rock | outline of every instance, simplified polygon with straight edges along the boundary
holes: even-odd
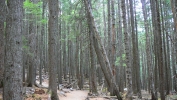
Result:
[[[73,88],[70,88],[71,91],[73,91]]]

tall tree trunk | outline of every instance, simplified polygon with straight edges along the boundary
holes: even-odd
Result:
[[[4,31],[5,27],[4,29],[5,15],[5,9],[6,5],[5,4],[5,0],[1,0],[0,5],[0,10],[1,8],[0,13],[0,19],[1,17],[0,24],[0,87],[4,86],[3,85],[2,82],[3,84],[3,80],[4,66]]]
[[[62,84],[63,83],[62,78],[63,72],[62,59],[62,42],[61,37],[62,39],[62,33],[61,28],[62,26],[61,21],[62,23],[61,18],[59,18],[59,24],[58,27],[59,30],[58,35],[58,40],[59,38],[58,42],[59,40],[58,45],[59,43],[58,52],[58,58],[59,56],[58,64],[59,62],[58,68],[59,66],[58,71],[58,84]],[[59,10],[59,17],[61,16],[61,10]],[[61,9],[61,5],[60,7],[61,3],[60,1],[59,4],[59,9]]]
[[[107,28],[106,22],[105,9],[105,4],[103,4],[103,15],[104,27],[104,45],[106,48],[107,37],[107,35],[106,32],[107,34],[106,30],[107,32],[106,28],[107,30],[106,26]],[[103,1],[104,3],[104,0]]]
[[[114,88],[114,91],[116,95],[119,100],[122,100],[122,97],[120,95],[119,90],[113,77],[113,76],[110,64],[108,58],[106,54],[106,52],[102,43],[100,37],[98,33],[98,31],[96,27],[95,22],[93,17],[91,8],[87,0],[84,0],[84,2],[87,12],[86,10],[87,14],[88,24],[89,25],[91,29],[90,29],[93,34],[93,42],[96,54],[99,62],[101,66],[101,68],[103,72],[109,88],[112,84]],[[112,79],[112,83],[111,81]]]
[[[83,55],[83,37],[80,37],[80,71],[79,69],[80,75],[79,74],[80,79],[79,77],[80,81],[79,79],[80,84],[79,82],[79,88],[82,89],[83,89],[83,58],[84,60]],[[82,30],[83,26],[82,28],[82,23],[80,23],[80,32],[82,35]]]
[[[107,8],[108,16],[107,14],[108,20],[108,30],[107,34],[108,38],[108,45],[107,46],[108,50],[107,55],[108,53],[108,59],[111,61],[111,34],[112,36],[111,31],[112,33],[111,28],[112,30],[111,25],[111,0],[107,0]],[[112,65],[111,63],[109,64]]]
[[[154,44],[153,50],[154,48],[154,56],[155,54],[154,61],[155,59],[154,63],[154,67],[155,67],[153,71],[154,75],[154,87],[156,91],[154,91],[155,93],[155,97],[157,97],[157,93],[158,91],[157,90],[159,85],[158,84],[159,79],[158,72],[159,74],[158,67],[158,53],[157,46],[154,46],[157,44],[157,33],[156,35],[157,31],[157,27],[156,23],[157,15],[155,11],[156,11],[156,6],[155,8],[156,4],[155,6],[155,0],[150,0],[151,13],[153,14],[151,14],[152,18],[152,24],[154,39],[153,43],[154,41],[153,46]]]
[[[139,49],[138,40],[139,42],[138,37],[138,28],[137,24],[138,26],[137,22],[136,11],[135,12],[135,39],[136,45],[135,43],[136,48],[135,46],[136,52],[136,56],[135,56],[137,60],[136,61],[137,66],[136,77],[137,90],[139,98],[142,99],[141,90],[141,78],[140,75],[141,77],[140,71],[141,73],[140,68],[140,59],[139,54],[140,56],[139,51]],[[134,7],[135,5],[135,0],[134,2]],[[135,7],[134,9],[136,9]]]
[[[111,15],[112,18],[111,23],[112,21],[112,25],[111,30],[112,28],[111,35],[111,46],[110,44],[111,48],[111,54],[109,60],[110,60],[110,64],[112,68],[112,71],[114,80],[115,80],[116,72],[115,64],[116,54],[116,44],[115,46],[116,42],[116,38],[115,40],[116,36],[115,23],[115,10],[114,5],[115,1],[113,0],[111,0],[111,11],[112,17]],[[109,91],[111,92],[111,95],[115,95],[113,91]],[[113,88],[115,87],[110,87]],[[113,90],[112,88],[111,90]]]
[[[49,23],[48,21],[49,26],[48,29],[49,35],[48,39],[49,39],[48,49],[49,53],[48,65],[49,69],[49,88],[51,91],[51,100],[59,100],[59,98],[57,94],[57,83],[56,78],[57,80],[56,71],[57,71],[56,64],[56,50],[55,52],[57,38],[55,38],[58,33],[58,11],[59,7],[58,6],[58,0],[50,0],[48,1],[49,7]]]
[[[177,31],[177,1],[175,0],[171,0],[171,4],[173,16],[174,22],[174,31],[175,37],[175,41],[177,41],[177,33],[176,35]],[[176,57],[175,55],[176,59],[175,64],[177,64],[177,42],[175,42],[175,51],[176,55],[175,53]],[[175,91],[177,91],[177,82],[175,81],[177,81],[175,77],[174,80],[174,84],[173,82]],[[176,75],[176,73],[177,75],[176,70],[173,70],[173,75]],[[175,69],[175,68],[174,66],[173,69]]]
[[[6,22],[6,31],[5,44],[6,42],[5,49],[5,66],[4,83],[4,100],[23,100],[22,95],[22,67],[22,45],[22,24],[23,14],[22,10],[23,4],[23,0],[8,0],[7,3],[8,8],[8,12]]]
[[[40,44],[41,42],[40,47],[40,52],[41,50],[40,54],[41,52],[40,57],[40,71],[39,72],[40,84],[42,84],[42,70],[44,66],[44,59],[45,61],[44,56],[44,49],[45,51],[44,47],[45,43],[44,45],[44,40],[45,28],[45,24],[44,23],[40,24],[42,25],[41,28],[41,40]],[[47,4],[47,0],[43,0],[42,13],[42,17],[43,21],[45,17],[45,13]]]
[[[37,53],[36,54],[37,48],[36,49],[37,39],[37,34],[36,27],[37,29],[36,24],[36,20],[37,20],[35,15],[31,13],[29,15],[30,20],[31,19],[33,20],[29,22],[29,33],[28,37],[29,45],[29,50],[30,52],[28,56],[29,58],[29,67],[28,82],[28,86],[31,87],[34,85],[36,76],[36,61],[37,61],[36,57]],[[29,0],[33,3],[36,4],[38,1],[39,0]]]
[[[79,84],[80,79],[79,75],[80,71],[79,73],[79,38],[80,37],[76,36],[76,42],[75,46],[76,44],[75,57],[75,65],[76,73],[76,77],[78,81],[78,86]],[[79,24],[78,27],[76,28],[79,28]]]
[[[131,72],[132,69],[130,65],[130,60],[129,57],[130,55],[129,50],[130,50],[129,46],[130,48],[129,39],[127,28],[126,14],[125,1],[126,0],[121,0],[122,12],[123,25],[124,27],[123,26],[124,32],[124,38],[125,48],[125,52],[126,56],[125,54],[126,58],[126,79],[127,89],[127,93],[126,98],[130,100],[132,99],[132,70]]]
[[[91,30],[89,30],[89,36],[90,46],[89,44],[90,52],[90,61],[89,61],[91,66],[90,71],[91,80],[90,78],[91,84],[91,88],[92,92],[97,94],[98,93],[97,89],[96,76],[96,65],[95,61],[94,57],[95,59],[94,54],[93,40],[93,32],[92,34]],[[90,29],[91,29],[90,25],[89,28]]]
[[[154,83],[153,71],[152,58],[151,54],[152,56],[151,52],[152,54],[151,50],[152,52],[151,48],[152,50],[150,42],[151,40],[149,32],[148,34],[149,26],[147,18],[147,15],[146,4],[144,0],[141,0],[143,13],[144,21],[145,30],[146,38],[146,55],[147,63],[146,61],[147,65],[147,66],[151,67],[149,69],[149,77],[148,75],[150,82],[149,81],[150,87],[151,97],[153,100],[157,100],[157,98],[155,94]]]
[[[117,72],[118,76],[117,75],[118,78],[117,79],[119,83],[119,88],[120,92],[123,92],[124,90],[123,91],[124,87],[124,81],[125,83],[124,78],[124,73],[123,75],[124,71],[124,67],[123,69],[124,65],[123,67],[124,60],[123,62],[122,57],[124,53],[123,38],[122,29],[122,25],[121,10],[121,1],[119,1],[118,4],[118,11],[117,9],[118,13],[119,22],[118,25],[119,23],[118,28],[118,32],[117,36],[118,44],[117,48],[119,52],[116,52],[119,54],[117,54],[120,58],[120,65],[116,67],[119,68],[119,72]]]
[[[164,19],[165,15],[164,17],[165,12],[163,8],[164,8],[165,5],[164,2],[162,6],[162,0],[160,0],[159,4],[160,3],[159,5],[160,7],[159,6],[160,10],[161,14],[160,12],[161,17],[162,21],[161,19],[162,24],[161,27],[162,25],[161,31],[162,29],[162,37],[163,35],[162,40],[162,45],[163,43],[162,47],[163,46],[162,50],[163,48],[162,52],[163,50],[163,60],[164,74],[164,85],[165,87],[164,88],[166,91],[165,95],[168,95],[170,92],[170,87],[169,72],[169,67],[171,67],[167,65],[168,61],[166,60],[168,59],[167,56],[167,51],[166,53],[167,49],[166,50],[167,46],[166,48],[167,44],[166,46],[167,42],[165,36],[166,38],[165,30],[165,26],[164,24],[165,20]]]
[[[63,22],[63,26],[64,28],[63,33],[63,37],[64,41],[63,42],[63,74],[65,81],[67,78],[67,67],[66,65],[67,61],[66,63],[67,59],[66,48],[66,30],[67,32],[66,25],[67,27],[66,22]]]
[[[154,56],[157,58],[157,64],[159,72],[159,89],[161,100],[165,100],[164,89],[164,75],[163,60],[163,52],[162,47],[163,49],[162,45],[162,41],[161,26],[160,15],[159,6],[159,2],[156,0],[154,2],[154,6],[152,6],[153,4],[152,0],[150,3],[151,3],[151,7],[154,7],[155,10],[151,12],[153,12],[152,15],[152,17],[156,16],[154,19],[155,22],[153,23],[156,24],[152,27],[156,30],[157,33],[154,33],[155,37],[154,37],[156,40],[155,44],[157,55]],[[156,15],[153,15],[154,14],[156,13]]]
[[[139,69],[140,65],[139,67],[139,60],[138,47],[137,34],[135,32],[135,21],[134,14],[135,10],[134,12],[133,1],[131,0],[129,0],[130,8],[131,22],[131,26],[132,40],[132,45],[133,51],[132,49],[133,55],[133,64],[132,73],[133,81],[132,79],[133,91],[134,93],[139,95],[140,99],[141,98],[141,94],[140,85],[138,84],[138,80],[140,80],[138,77],[140,73],[138,72],[140,72]]]

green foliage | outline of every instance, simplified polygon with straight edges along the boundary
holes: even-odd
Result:
[[[23,36],[22,35],[23,46],[22,47],[24,51],[28,53],[29,51],[29,46],[27,46],[28,40]]]
[[[164,0],[166,4],[170,4],[171,3],[170,0]]]
[[[119,66],[120,64],[120,57],[117,57],[115,63],[116,66]]]
[[[77,36],[73,33],[71,33],[67,36],[68,38],[68,40],[74,41],[76,37]]]
[[[28,41],[23,35],[22,37],[23,45],[26,46],[28,42]],[[26,48],[25,46],[24,48]]]
[[[48,18],[43,18],[45,19],[41,19],[39,22],[39,23],[46,24],[48,22],[47,19]]]
[[[23,4],[23,8],[24,8],[26,13],[31,13],[36,15],[40,15],[42,12],[42,8],[41,10],[42,6],[41,8],[42,4],[42,2],[39,2],[35,4],[29,0],[25,0]]]
[[[24,52],[31,56],[33,56],[33,53],[30,52],[29,48],[28,44],[27,46],[28,41],[23,35],[22,37],[22,41],[23,43],[22,48]]]
[[[34,19],[23,19],[26,21],[33,21],[38,18],[40,18],[40,20],[37,21],[38,24],[46,24],[47,22],[47,18],[42,19],[41,20],[42,10],[42,1],[37,3],[34,3],[29,0],[25,0],[23,3],[23,8],[25,9],[25,13],[27,14],[31,14],[36,16],[36,18]]]
[[[117,57],[115,63],[116,66],[121,66],[120,64],[121,60],[123,63],[122,62],[123,65],[122,66],[125,67],[126,67],[126,64],[124,63],[126,58],[125,59],[125,54],[122,54],[122,60],[121,58],[121,57]]]

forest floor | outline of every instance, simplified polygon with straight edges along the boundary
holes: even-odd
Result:
[[[89,91],[88,90],[88,86],[86,85],[84,85],[84,90],[73,89],[71,88],[67,88],[61,87],[63,88],[57,91],[57,92],[60,100],[86,100],[86,98],[88,98]],[[26,90],[24,91],[29,92],[25,94],[27,95],[24,96],[25,100],[50,100],[50,93],[47,93],[47,89],[43,88],[33,87],[35,88],[29,88],[31,87],[27,88],[26,86]],[[91,96],[93,97],[89,98],[89,100],[110,100],[102,97],[95,96]],[[43,81],[42,86],[47,87],[48,87],[48,80],[44,80],[44,83]],[[33,93],[29,93],[31,91],[33,91]],[[38,80],[37,83],[39,83]],[[87,85],[87,82],[86,83]]]
[[[99,95],[98,96],[94,94],[90,94],[89,91],[88,81],[86,81],[84,85],[84,89],[83,90],[79,90],[77,86],[74,87],[74,84],[72,84],[73,86],[69,88],[64,87],[68,84],[67,82],[62,86],[60,88],[57,92],[60,99],[61,100],[118,100],[114,98],[116,97],[115,96],[111,97],[110,95],[109,97],[109,92],[101,87],[104,87],[102,86],[98,86],[98,91]],[[50,93],[51,92],[47,93],[47,88],[44,87],[48,87],[48,79],[44,79],[44,81],[42,83],[43,88],[35,87],[24,87],[23,91],[24,95],[23,93],[24,100],[50,100]],[[141,100],[151,100],[151,96],[150,95],[147,91],[143,90],[141,90],[143,99]],[[166,96],[166,100],[177,100],[177,93]],[[3,90],[4,89],[0,88],[0,100],[2,100],[2,96]],[[133,96],[134,98],[134,100],[139,100],[141,99],[137,99],[137,96]],[[126,93],[125,91],[122,96],[124,97]],[[39,81],[36,82],[39,84]],[[77,82],[74,83],[77,84]],[[160,100],[159,98],[158,100]]]

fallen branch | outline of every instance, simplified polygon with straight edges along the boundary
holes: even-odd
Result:
[[[73,84],[74,84],[79,80],[75,80],[75,81],[71,83],[68,85],[68,84],[63,87],[70,88],[71,88]]]
[[[46,87],[37,83],[38,82],[35,82],[35,86],[39,88],[49,89],[47,88],[49,87]]]

